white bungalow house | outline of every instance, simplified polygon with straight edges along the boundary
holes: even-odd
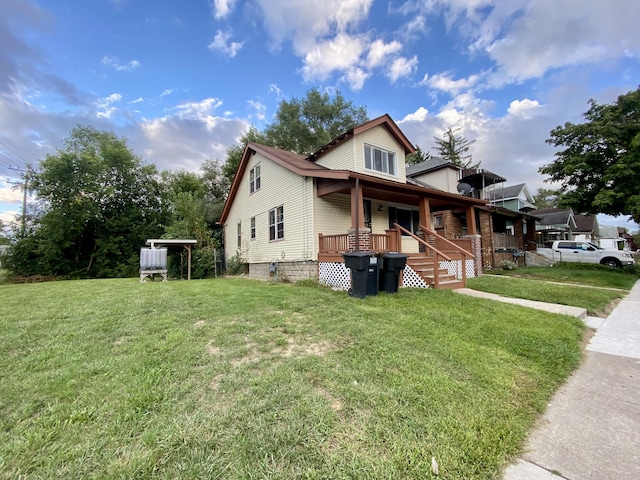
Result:
[[[402,282],[404,286],[457,288],[464,285],[467,277],[478,274],[482,268],[480,235],[477,227],[487,202],[427,186],[406,177],[405,156],[416,150],[391,118],[384,115],[344,133],[311,155],[306,156],[255,143],[247,143],[219,222],[224,226],[226,259],[239,255],[249,266],[249,276],[264,277],[274,275],[291,280],[316,277],[326,284],[349,288],[350,271],[344,267],[343,253],[356,250],[376,252],[403,252],[409,255]],[[437,234],[433,228],[434,211],[456,211],[463,228],[449,239]]]

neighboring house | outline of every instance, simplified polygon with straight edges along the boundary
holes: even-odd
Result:
[[[493,201],[488,206],[476,210],[484,213],[478,216],[477,222],[481,236],[483,268],[498,268],[501,262],[508,260],[524,265],[524,250],[535,249],[535,218],[524,212],[533,208],[533,198],[524,183],[513,187],[502,187],[506,179],[498,175],[483,169],[465,170],[439,158],[432,158],[427,161],[407,167],[407,176],[423,185],[431,186],[451,192],[468,190],[469,197]],[[453,211],[434,212],[434,230],[445,237],[459,236],[465,233],[461,228],[462,222],[457,219],[465,213]],[[515,200],[507,203],[507,193]],[[504,194],[504,203],[502,196],[495,195],[498,191]]]
[[[494,184],[485,188],[485,199],[490,201],[492,205],[498,206],[504,208],[518,212],[528,212],[536,209],[533,196],[524,182],[513,186],[506,186],[503,184],[498,185]]]
[[[570,209],[563,210],[555,208],[534,210],[528,213],[540,219],[536,223],[536,242],[541,245],[557,240],[573,240],[573,233],[577,227],[574,217],[573,211]]]
[[[573,232],[573,239],[577,241],[582,241],[591,242],[597,245],[600,233],[600,228],[598,224],[597,217],[594,215],[587,215],[577,214],[573,216],[576,226]]]
[[[467,277],[481,272],[481,244],[476,219],[483,215],[481,210],[487,202],[426,186],[406,176],[405,156],[415,151],[414,147],[387,114],[345,132],[309,157],[250,142],[246,145],[219,222],[224,226],[225,250],[228,258],[238,255],[249,264],[249,276],[266,278],[272,275],[293,280],[317,276],[325,284],[348,288],[350,284],[349,271],[344,267],[343,253],[355,250],[378,252],[395,251],[409,254],[402,285],[421,287],[463,286]],[[446,238],[433,231],[434,211],[456,211],[460,234]]]
[[[600,226],[599,229],[599,237],[596,243],[602,248],[608,249],[625,250],[629,252],[630,248],[625,238],[621,237],[618,227]]]

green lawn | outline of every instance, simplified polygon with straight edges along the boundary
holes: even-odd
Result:
[[[565,263],[561,263],[551,267],[519,267],[513,270],[499,270],[485,272],[495,275],[502,275],[512,277],[541,280],[609,288],[618,288],[626,290],[630,290],[640,277],[637,273],[630,273],[626,270],[614,269],[599,265]]]
[[[570,264],[562,264],[554,267],[519,267],[514,270],[486,272],[490,275],[469,279],[466,285],[470,288],[513,298],[518,298],[586,308],[590,316],[606,317],[618,299],[625,296],[638,279],[638,276],[621,271],[599,266],[589,266]]]
[[[431,478],[431,457],[438,460],[441,479],[498,479],[506,463],[521,452],[528,432],[554,390],[579,363],[583,325],[576,319],[440,291],[411,289],[361,300],[328,289],[236,279],[139,283],[134,278],[0,286],[0,356],[0,478],[203,478],[222,479]]]

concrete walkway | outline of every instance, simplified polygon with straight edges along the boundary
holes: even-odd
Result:
[[[505,471],[504,480],[636,480],[640,478],[640,280],[605,320],[591,317],[585,318],[586,323],[597,330],[586,349],[583,363],[556,393],[529,439],[523,457]],[[498,300],[561,313],[565,313],[584,318],[582,313],[566,311],[542,302],[516,301],[496,296]],[[459,291],[459,293],[483,296],[472,292]]]

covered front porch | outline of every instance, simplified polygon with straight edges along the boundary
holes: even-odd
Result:
[[[434,288],[460,288],[466,286],[466,279],[480,274],[482,267],[481,239],[478,230],[478,208],[487,204],[483,201],[426,187],[421,185],[403,184],[355,174],[348,180],[319,180],[317,186],[317,198],[329,202],[337,195],[350,200],[345,215],[349,215],[349,226],[340,232],[332,231],[326,222],[318,235],[318,274],[320,281],[328,285],[349,288],[350,272],[344,265],[343,254],[352,251],[364,251],[382,255],[388,251],[408,254],[407,266],[402,276],[401,285],[411,287]],[[458,220],[464,222],[462,233],[448,238],[435,231],[434,222],[443,212],[458,211]]]

